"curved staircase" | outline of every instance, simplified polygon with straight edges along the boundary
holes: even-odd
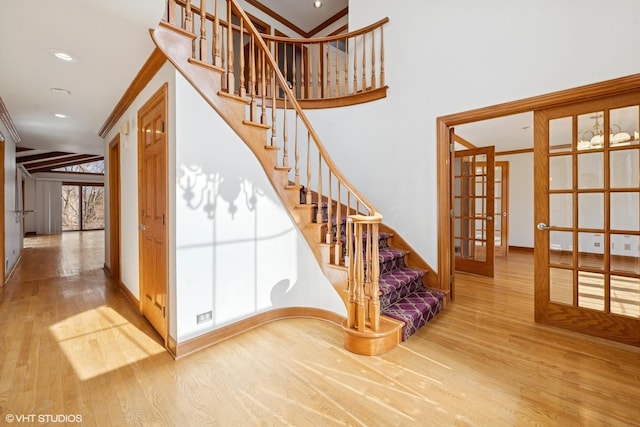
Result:
[[[236,0],[226,0],[226,22],[232,22],[232,12],[241,19],[238,26],[228,26],[220,17],[217,0],[214,16],[193,6],[190,1],[169,0],[168,22],[163,22],[150,34],[158,48],[249,147],[260,162],[282,202],[311,248],[323,271],[345,303],[349,315],[343,324],[346,349],[359,354],[372,355],[386,352],[411,335],[443,309],[446,293],[424,287],[428,271],[407,266],[407,259],[418,256],[403,248],[393,248],[393,234],[380,231],[382,217],[373,207],[342,175],[332,161],[303,112],[265,43]],[[233,45],[246,46],[233,53]],[[207,27],[213,32],[207,37]],[[193,26],[199,22],[199,30]]]

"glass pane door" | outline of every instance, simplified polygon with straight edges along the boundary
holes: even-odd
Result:
[[[494,192],[495,169],[493,147],[456,151],[454,156],[453,197],[453,211],[455,258],[455,270],[493,277],[494,271],[494,246],[495,242],[494,221],[494,209],[495,205]]]
[[[598,102],[593,102],[536,112],[536,137],[535,192],[537,229],[535,239],[536,263],[536,321],[624,342],[640,342],[640,146],[638,132],[640,120],[640,97],[625,95]]]

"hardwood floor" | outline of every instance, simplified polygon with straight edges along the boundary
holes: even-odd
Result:
[[[640,424],[640,349],[537,325],[533,321],[532,255],[512,252],[507,263],[498,258],[495,280],[457,273],[456,301],[416,335],[389,353],[376,357],[357,356],[344,350],[340,326],[312,319],[290,319],[271,323],[174,362],[163,348],[155,332],[124,299],[103,273],[103,232],[85,232],[29,239],[22,260],[6,287],[0,290],[0,353],[0,419],[10,422],[9,416],[23,417],[23,425],[42,425],[37,417],[56,416],[74,426],[72,416],[82,416],[82,425],[240,426],[251,425],[355,425],[359,426],[424,425],[496,426],[525,425],[573,426],[596,425],[630,426]]]

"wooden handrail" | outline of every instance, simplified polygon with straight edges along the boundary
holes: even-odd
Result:
[[[319,137],[298,103],[292,91],[289,87],[286,81],[272,55],[269,54],[264,57],[269,63],[280,86],[280,89],[284,91],[286,95],[310,134],[320,154],[331,171],[339,180],[345,188],[356,197],[359,202],[363,205],[370,215],[375,215],[377,212],[373,205],[362,195],[355,188],[339,170],[320,141]],[[245,22],[251,34],[252,33],[261,49],[266,52],[270,52],[262,36],[257,30],[249,18],[236,0],[229,0],[234,6],[236,11]]]

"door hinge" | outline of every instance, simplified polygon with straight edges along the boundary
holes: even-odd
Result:
[[[165,123],[166,122],[162,121],[161,128],[161,132],[164,133],[165,131]]]
[[[166,318],[166,306],[163,306],[162,310],[163,316],[163,318]]]
[[[454,276],[452,275],[450,275],[449,282],[451,286],[454,282]]]
[[[451,209],[450,212],[450,216],[452,219],[455,215],[455,213],[453,209]]]
[[[165,225],[165,215],[163,212],[162,217],[162,224]]]
[[[449,149],[451,153],[455,152],[455,145],[454,143],[450,143],[449,148]]]

